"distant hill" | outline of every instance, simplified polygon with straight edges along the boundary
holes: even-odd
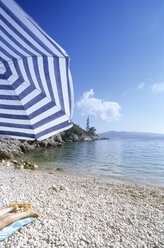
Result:
[[[164,139],[164,134],[147,133],[145,132],[133,132],[119,131],[121,132],[113,131],[109,131],[107,132],[106,132],[99,134],[101,137],[106,138],[111,138],[128,139],[143,138],[150,139],[148,138],[153,138]]]

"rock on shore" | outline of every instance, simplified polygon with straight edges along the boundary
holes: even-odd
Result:
[[[93,135],[88,135],[86,131],[74,124],[73,128],[71,128],[71,129],[51,137],[42,141],[36,141],[38,140],[31,141],[23,140],[19,140],[8,138],[0,138],[0,160],[5,159],[13,159],[14,157],[21,156],[22,154],[36,149],[43,148],[62,146],[65,143],[69,142],[90,141],[95,140],[99,140],[104,139],[99,136],[95,134]]]
[[[40,218],[20,230],[4,241],[0,243],[0,248],[41,248],[53,248],[57,247],[64,248],[144,248],[162,248],[164,244],[163,236],[164,220],[163,212],[164,208],[164,189],[159,187],[154,187],[109,181],[102,181],[95,178],[66,175],[58,172],[46,172],[40,171],[16,170],[12,167],[8,167],[0,165],[0,208],[7,207],[11,203],[17,202],[24,203],[30,203],[35,211],[40,214]]]
[[[28,144],[28,141],[12,139],[8,138],[1,138],[0,141],[0,160],[5,159],[11,159],[17,156],[21,156],[24,152],[27,152],[36,149],[38,147],[36,142],[36,145],[35,142],[30,143],[30,141]]]

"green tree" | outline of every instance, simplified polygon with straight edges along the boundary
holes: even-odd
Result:
[[[67,138],[75,134],[79,136],[81,136],[81,135],[86,133],[87,132],[78,126],[79,125],[73,124],[73,127],[64,132],[64,136]]]
[[[92,136],[96,134],[96,128],[95,127],[91,127],[91,129],[90,127],[87,133],[89,136]]]

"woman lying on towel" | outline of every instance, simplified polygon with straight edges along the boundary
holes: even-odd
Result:
[[[1,217],[7,214],[8,213],[12,212],[16,212],[18,213],[16,213],[10,214],[1,219],[0,220],[0,230],[1,230],[5,227],[20,219],[28,217],[32,217],[36,218],[40,216],[35,212],[30,209],[31,208],[27,209],[28,210],[24,212],[17,212],[17,211],[21,208],[18,207],[18,205],[16,205],[14,206],[0,210],[0,217]]]

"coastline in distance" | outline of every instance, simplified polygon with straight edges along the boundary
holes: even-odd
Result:
[[[128,139],[134,139],[138,138],[149,139],[164,139],[164,134],[160,134],[144,132],[135,132],[119,131],[107,131],[109,132],[100,133],[99,135],[104,138],[111,138]]]

